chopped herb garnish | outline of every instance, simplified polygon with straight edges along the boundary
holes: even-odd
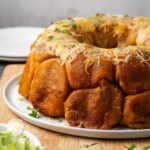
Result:
[[[127,14],[125,14],[124,17],[129,17],[129,15]]]
[[[70,34],[70,31],[68,29],[60,30],[59,28],[55,28],[55,32],[58,32]]]
[[[81,147],[88,148],[97,144],[99,143],[93,143],[91,144],[85,144],[79,147]]]
[[[126,146],[124,147],[128,150],[133,150],[137,147],[136,146],[135,144],[131,144],[130,146]]]
[[[97,13],[96,16],[99,16],[101,14]]]
[[[73,20],[73,18],[69,17],[68,20]]]
[[[73,44],[72,43],[71,48],[74,48],[75,46],[75,44]]]
[[[148,146],[144,146],[143,149],[143,150],[147,150],[150,149],[150,145],[146,145]]]
[[[92,143],[91,146],[98,144],[99,143]]]
[[[149,58],[150,58],[150,52],[145,52],[145,56]]]
[[[72,27],[75,31],[77,29],[77,25],[75,24],[73,24]]]
[[[63,31],[62,29],[62,33],[65,33],[70,34],[70,31],[68,29],[64,29]]]
[[[53,34],[52,36],[51,34],[49,37],[48,35],[48,40],[53,40],[54,38]]]
[[[70,25],[68,24],[64,24],[63,27],[68,27]]]
[[[64,45],[62,46],[65,48],[68,46]]]
[[[59,120],[59,122],[63,122],[64,119],[63,118],[59,118],[58,122]]]
[[[16,99],[20,100],[18,101],[23,101],[24,99],[25,98],[21,97]]]
[[[42,115],[38,112],[39,111],[35,109],[30,107],[28,107],[26,108],[31,111],[30,112],[28,115],[34,118],[37,118],[38,119],[42,117]]]
[[[55,32],[61,32],[61,30],[59,28],[55,28]]]
[[[97,17],[102,17],[106,14],[97,13],[96,16]]]
[[[21,81],[21,77],[19,77],[17,83],[19,85]]]

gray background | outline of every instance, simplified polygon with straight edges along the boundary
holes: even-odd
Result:
[[[21,26],[48,26],[51,22],[62,19],[67,17],[80,16],[86,16],[94,14],[100,12],[104,13],[117,14],[126,14],[134,16],[141,15],[150,17],[150,0],[0,0],[0,27]]]

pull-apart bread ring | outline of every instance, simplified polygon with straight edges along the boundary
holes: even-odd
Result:
[[[122,124],[131,128],[150,128],[150,115],[148,110],[150,110],[150,52],[150,19],[142,17],[116,16],[101,14],[97,14],[96,16],[84,18],[80,17],[66,19],[52,24],[41,34],[38,37],[32,45],[30,54],[23,72],[19,88],[19,93],[30,100],[34,107],[46,116],[53,117],[65,117],[65,118],[71,126],[76,126],[85,128],[110,129],[118,124]],[[131,112],[133,116],[129,116]]]

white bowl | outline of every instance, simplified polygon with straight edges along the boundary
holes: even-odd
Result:
[[[31,142],[35,144],[35,145],[40,147],[42,150],[42,146],[40,141],[35,135],[30,132],[25,130],[24,132],[23,130],[23,134],[30,139]],[[0,132],[3,131],[7,131],[7,126],[8,128],[7,124],[0,123]]]

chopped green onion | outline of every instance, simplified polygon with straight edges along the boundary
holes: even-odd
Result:
[[[97,145],[99,143],[93,143],[91,144],[87,145],[89,144],[85,144],[79,147],[89,148],[91,146]]]
[[[143,150],[147,150],[150,149],[150,145],[147,145],[143,147]]]
[[[35,109],[30,107],[28,107],[26,108],[31,111],[30,112],[28,115],[34,118],[37,118],[38,119],[42,117],[42,115],[38,112],[39,111]]]
[[[101,14],[97,13],[96,16],[99,16]]]
[[[17,98],[19,101],[23,101],[25,99],[23,97],[19,97]]]
[[[70,34],[70,31],[66,29],[65,29],[61,31],[63,32],[61,33],[65,33]]]
[[[70,25],[68,24],[64,24],[63,27],[68,27]]]
[[[71,48],[74,48],[75,46],[75,44],[73,44],[72,43]]]
[[[19,77],[17,81],[18,86],[19,85],[21,81],[21,77]]]
[[[92,146],[97,144],[99,143],[93,143],[89,146]]]
[[[128,150],[133,150],[137,147],[136,146],[135,144],[131,144],[130,146],[126,146],[124,147]]]
[[[73,22],[73,18],[69,17],[68,20],[72,20]]]
[[[49,37],[48,35],[48,40],[53,40],[54,38],[53,34],[52,36],[51,34]]]
[[[67,29],[61,30],[57,28],[55,28],[55,32],[58,32],[70,34],[70,31]]]
[[[102,17],[106,14],[99,13],[98,14],[97,12],[96,17]]]
[[[75,24],[73,24],[72,27],[75,31],[77,29],[77,25]]]
[[[127,14],[125,14],[124,17],[129,17],[129,15]]]
[[[150,52],[145,52],[145,56],[149,58],[150,58]]]
[[[58,28],[54,28],[56,29],[53,31],[57,32],[61,32],[62,31]]]
[[[59,118],[58,122],[59,120],[59,122],[63,122],[64,119],[63,118]]]

